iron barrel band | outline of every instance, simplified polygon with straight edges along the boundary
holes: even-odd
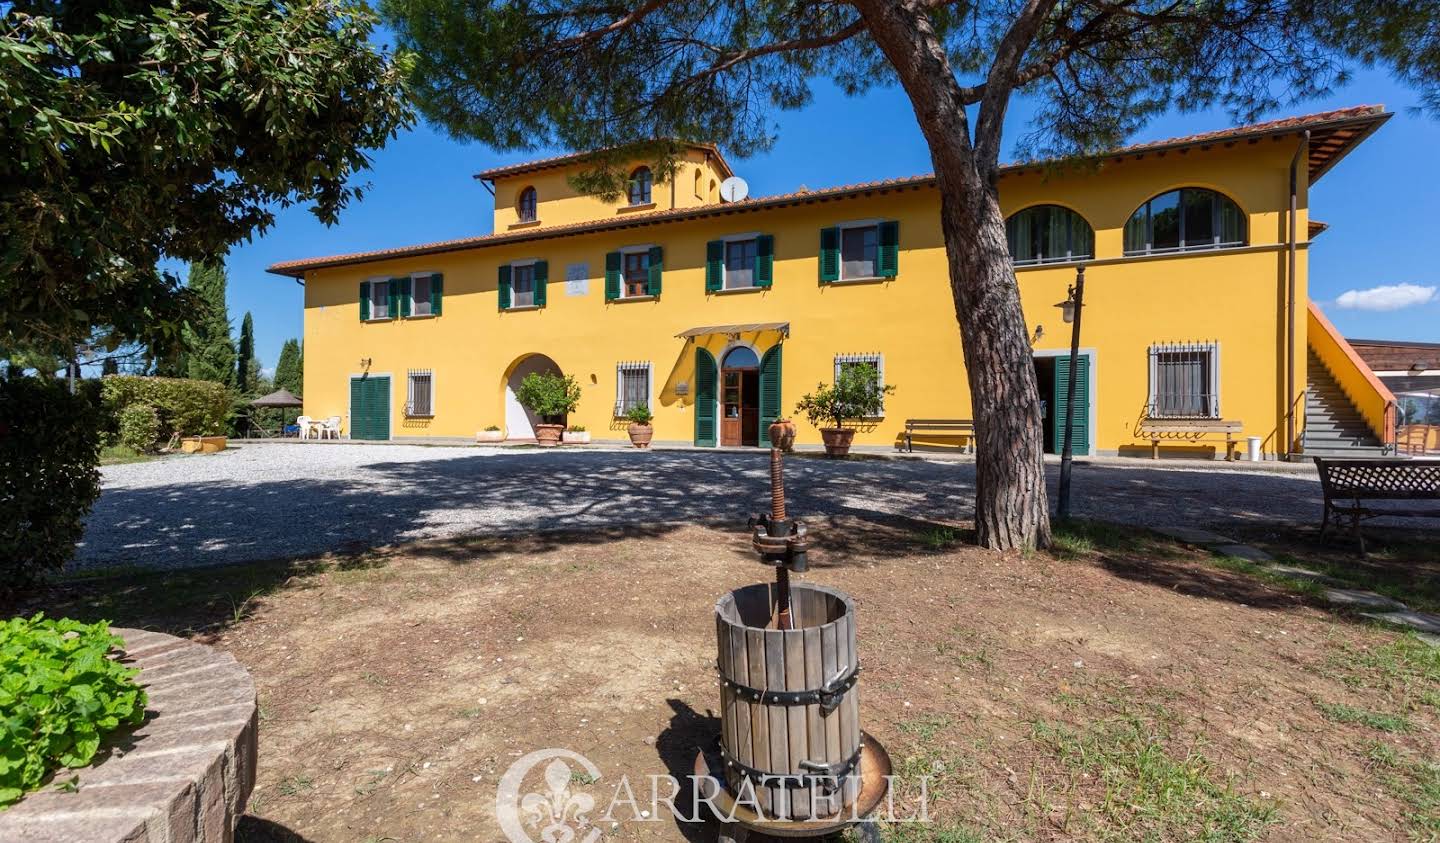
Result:
[[[760,704],[789,706],[818,704],[827,715],[837,707],[844,694],[856,684],[861,667],[858,663],[846,675],[838,676],[818,689],[790,690],[767,690],[754,688],[740,683],[721,674],[721,685],[734,691],[740,699]]]
[[[858,749],[845,761],[829,764],[805,760],[798,764],[808,772],[800,773],[777,773],[752,767],[734,758],[721,741],[720,751],[724,763],[742,777],[760,786],[777,786],[790,789],[818,786],[827,794],[838,790],[845,779],[855,772],[861,758],[862,750]]]

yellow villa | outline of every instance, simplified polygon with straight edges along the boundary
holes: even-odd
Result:
[[[765,446],[768,422],[846,366],[871,362],[883,383],[895,386],[880,416],[860,422],[856,447],[897,447],[908,419],[968,419],[970,398],[949,285],[934,177],[922,176],[760,197],[736,196],[730,166],[714,146],[694,144],[668,176],[636,164],[628,193],[612,203],[576,192],[566,180],[586,164],[583,153],[482,171],[495,196],[494,233],[463,239],[278,263],[268,270],[304,283],[305,413],[315,417],[339,416],[348,438],[406,441],[469,439],[495,425],[511,440],[530,439],[536,420],[515,400],[516,385],[530,371],[573,374],[583,396],[568,423],[585,426],[597,440],[626,440],[624,411],[642,401],[653,410],[656,443],[707,446]],[[1087,271],[1076,412],[1076,453],[1152,455],[1151,420],[1228,421],[1242,437],[1259,437],[1266,457],[1382,447],[1391,440],[1393,399],[1307,298],[1308,246],[1326,226],[1311,219],[1308,188],[1389,117],[1381,106],[1365,106],[1126,147],[1078,168],[1017,164],[1004,169],[999,189],[1046,413],[1046,448],[1059,450],[1071,333],[1057,309],[1082,262]],[[1225,455],[1225,438],[1186,432],[1160,442],[1162,455]],[[964,437],[916,436],[916,447],[965,445]],[[801,445],[819,444],[818,430],[797,419]]]

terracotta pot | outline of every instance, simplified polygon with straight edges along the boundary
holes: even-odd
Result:
[[[832,458],[838,458],[848,456],[855,433],[854,429],[826,428],[820,431],[827,457]]]
[[[566,444],[587,444],[591,442],[591,433],[588,431],[572,431],[566,430],[563,435],[563,442]]]
[[[535,425],[535,431],[538,444],[543,447],[556,447],[559,443],[565,426],[561,424],[542,424]]]
[[[476,441],[479,443],[496,443],[504,441],[504,431],[498,430],[486,430],[484,431],[478,431],[476,435]]]
[[[773,446],[787,453],[792,451],[796,435],[796,427],[793,421],[787,418],[778,418],[768,427],[769,440]]]
[[[653,436],[653,426],[648,424],[643,424],[631,423],[628,428],[629,436],[634,446],[641,449],[649,449]]]

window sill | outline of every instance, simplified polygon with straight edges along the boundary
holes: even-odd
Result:
[[[513,306],[505,308],[502,312],[520,312],[541,310],[544,309],[544,305],[529,305],[525,306]]]
[[[541,220],[535,219],[536,220],[521,221],[513,223],[508,226],[509,231],[510,230],[531,228],[539,226],[542,224]]]
[[[427,420],[431,420],[434,418],[434,414],[422,414],[408,413],[404,415],[408,419]]]
[[[643,296],[623,296],[609,300],[609,303],[622,303],[637,302],[656,301],[660,297],[653,295],[645,295]]]
[[[1062,267],[1071,267],[1081,264],[1088,264],[1093,262],[1094,258],[1090,256],[1081,256],[1068,259],[1057,259],[1041,261],[1029,261],[1022,263],[1012,263],[1012,267],[1017,271],[1031,269]]]
[[[862,277],[844,278],[826,283],[833,284],[862,284],[869,283],[886,282],[895,280],[896,276],[860,276]]]
[[[377,317],[364,320],[365,324],[377,323],[381,323],[397,321],[397,317],[390,317]]]
[[[652,210],[657,207],[656,202],[652,202],[635,205],[628,205],[617,208],[617,213],[622,214]]]
[[[414,314],[416,315],[405,316],[404,319],[409,320],[420,319],[422,320],[427,319],[436,318],[437,314]]]
[[[747,287],[723,288],[719,290],[711,291],[711,295],[719,295],[742,294],[760,292],[770,289],[768,286],[754,285]]]

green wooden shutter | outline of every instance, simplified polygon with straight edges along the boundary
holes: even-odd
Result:
[[[370,281],[362,281],[359,285],[359,317],[362,322],[367,321],[370,317]]]
[[[400,289],[399,279],[391,278],[386,282],[388,290],[388,307],[387,314],[388,318],[394,319],[399,315]]]
[[[1074,454],[1084,455],[1089,453],[1089,418],[1090,400],[1088,391],[1089,383],[1088,377],[1089,359],[1087,355],[1077,356],[1075,403],[1072,424],[1072,450]],[[1055,358],[1055,382],[1053,391],[1054,423],[1053,449],[1056,454],[1063,450],[1066,403],[1069,382],[1070,358],[1066,355]]]
[[[759,441],[761,446],[770,446],[768,428],[781,414],[782,345],[778,343],[764,354],[760,363],[759,380]]]
[[[705,288],[706,292],[717,292],[723,289],[724,259],[724,241],[716,240],[707,242],[706,251],[706,265]]]
[[[717,425],[717,387],[718,373],[715,359],[706,349],[696,348],[695,369],[695,446],[714,447],[718,444]]]
[[[364,411],[365,392],[364,387],[365,382],[363,378],[352,378],[350,386],[350,439],[364,439],[362,425],[367,417]]]
[[[400,298],[400,315],[406,317],[410,316],[412,312],[412,280],[409,276],[404,278],[398,279],[400,287],[399,300]]]
[[[651,296],[660,296],[662,288],[663,262],[663,249],[659,246],[654,246],[649,249],[648,260],[647,294]]]
[[[878,227],[878,244],[876,266],[876,274],[881,277],[895,277],[898,273],[898,221],[892,220],[881,222]]]
[[[500,310],[505,310],[511,307],[511,267],[507,264],[503,264],[498,269],[498,279],[497,283],[498,299],[498,306]]]
[[[548,261],[538,260],[533,264],[534,302],[535,306],[543,308],[546,304],[546,291],[548,276]]]
[[[443,275],[439,273],[431,274],[430,303],[432,316],[440,316],[442,312],[443,292]]]
[[[838,227],[829,227],[820,230],[819,275],[819,279],[822,283],[826,283],[838,281],[840,277],[840,232]]]
[[[773,235],[763,234],[758,236],[754,273],[754,285],[761,287],[771,287],[773,280],[773,267],[774,239]]]
[[[605,261],[605,300],[612,301],[620,298],[622,255],[619,251],[607,253]]]

